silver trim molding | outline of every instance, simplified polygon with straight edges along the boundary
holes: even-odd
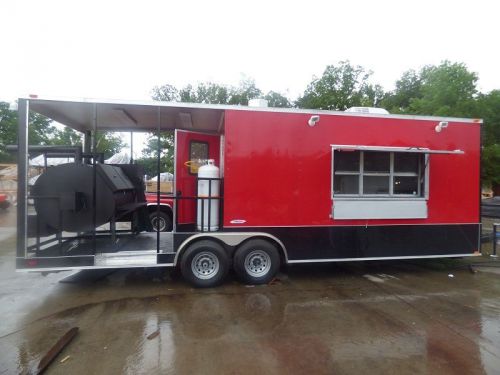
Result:
[[[168,267],[172,267],[175,265],[172,263],[164,263],[162,264],[136,265],[118,266],[92,266],[70,267],[62,267],[40,268],[20,268],[16,269],[16,272],[49,272],[75,270],[79,270],[102,269],[113,269],[136,268],[149,268]]]
[[[456,150],[435,150],[423,147],[412,146],[408,147],[381,146],[359,145],[336,145],[332,144],[331,146],[333,150],[350,150],[373,151],[398,152],[414,153],[437,154],[455,154],[459,155],[464,154],[464,151],[458,149]]]
[[[377,260],[389,260],[408,259],[443,258],[460,257],[481,256],[481,253],[470,253],[466,254],[439,255],[417,256],[410,256],[388,257],[371,257],[349,258],[339,258],[317,259],[288,260],[288,264],[311,263],[334,262],[362,261]]]

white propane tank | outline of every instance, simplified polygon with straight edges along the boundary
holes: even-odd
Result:
[[[215,231],[219,229],[219,199],[212,199],[209,205],[209,199],[198,199],[197,205],[197,229],[205,231]],[[198,197],[209,197],[209,193],[211,197],[219,197],[220,189],[220,180],[198,180]],[[214,160],[210,159],[206,165],[201,166],[198,170],[198,178],[219,178],[219,168],[214,165]],[[209,219],[209,206],[210,208],[210,228],[208,227]],[[202,209],[203,211],[203,230],[202,227]]]

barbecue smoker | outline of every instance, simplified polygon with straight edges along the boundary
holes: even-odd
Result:
[[[138,213],[146,204],[140,166],[128,165],[123,167],[103,164],[92,165],[72,163],[48,168],[35,182],[32,191],[38,222],[36,226],[50,231],[83,232],[90,231],[108,222],[116,222],[131,213]],[[148,222],[147,220],[141,223],[142,227],[146,227]],[[95,193],[95,210],[92,209],[93,203]],[[142,219],[148,216],[142,215]],[[135,186],[132,181],[136,182]]]
[[[249,284],[266,283],[273,279],[282,264],[418,258],[478,256],[480,249],[480,191],[479,176],[481,119],[471,119],[392,115],[380,110],[358,108],[349,112],[267,108],[261,100],[258,107],[227,106],[184,103],[70,100],[22,98],[19,103],[17,270],[26,271],[52,271],[72,269],[151,267],[179,267],[184,277],[195,286],[208,287],[221,284],[231,267],[242,282]],[[111,132],[149,132],[158,142],[156,176],[172,170],[162,170],[162,136],[173,133],[173,193],[167,203],[159,181],[145,201],[143,173],[138,164],[108,165],[99,159],[95,143],[96,133]],[[27,161],[36,148],[28,145],[30,109],[82,133],[83,142],[75,153],[75,162],[46,169],[35,183],[31,185]],[[172,232],[153,231],[149,223],[155,212],[161,217],[167,205],[171,210]]]

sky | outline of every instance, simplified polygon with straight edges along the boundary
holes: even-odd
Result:
[[[314,76],[320,76],[326,66],[347,59],[373,72],[372,81],[390,90],[403,72],[411,68],[418,69],[427,64],[437,64],[446,59],[464,64],[479,75],[479,89],[484,92],[500,88],[500,60],[498,19],[500,2],[480,0],[471,2],[441,0],[399,1],[317,1],[260,1],[167,1],[101,1],[0,0],[0,100],[14,101],[17,97],[33,94],[57,97],[148,100],[153,86],[168,83],[178,86],[207,81],[235,85],[244,77],[252,78],[263,91],[279,91],[294,99],[300,95]]]

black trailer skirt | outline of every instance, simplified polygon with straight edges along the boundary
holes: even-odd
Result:
[[[313,227],[270,227],[242,228],[235,231],[256,232],[263,232],[274,236],[282,242],[286,249],[289,262],[305,260],[310,261],[340,260],[372,258],[417,257],[465,255],[471,255],[480,250],[479,244],[480,234],[480,224],[449,224],[447,225],[402,225],[380,226],[347,226]],[[227,227],[224,231],[234,231]]]

